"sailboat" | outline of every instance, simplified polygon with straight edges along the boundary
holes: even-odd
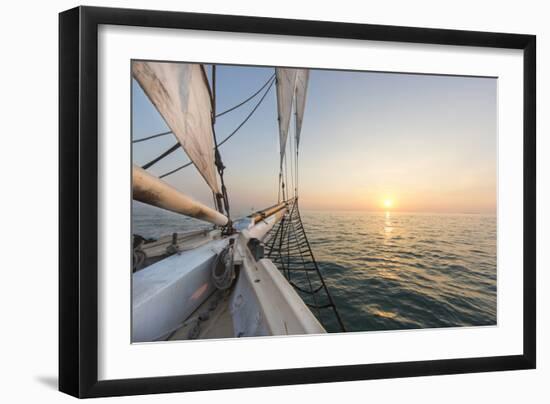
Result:
[[[133,200],[206,222],[213,225],[205,229],[169,234],[152,241],[134,234],[132,286],[132,342],[308,334],[323,334],[328,330],[345,331],[344,324],[314,256],[300,215],[298,192],[298,152],[306,103],[309,74],[309,69],[276,68],[273,75],[260,90],[235,108],[239,107],[264,91],[263,96],[252,113],[266,96],[272,86],[276,87],[280,150],[279,195],[273,205],[242,218],[233,219],[230,214],[229,194],[224,183],[220,145],[228,139],[218,142],[215,131],[216,111],[216,65],[211,66],[211,84],[206,73],[207,66],[199,64],[133,61],[131,74],[165,121],[177,141],[173,147],[151,162],[142,166],[133,165],[132,174]],[[213,193],[213,207],[207,206],[168,184],[161,178],[192,164],[196,168]],[[148,172],[147,168],[181,146],[191,162],[158,178]],[[292,172],[294,189],[289,189],[287,163],[289,159],[296,169]],[[290,132],[292,151],[285,154]],[[294,113],[294,131],[289,130]]]

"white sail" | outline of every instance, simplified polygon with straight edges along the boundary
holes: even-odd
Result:
[[[296,98],[295,102],[296,114],[296,142],[297,146],[299,145],[300,135],[302,126],[305,107],[307,91],[308,84],[309,78],[309,69],[300,69],[297,71],[296,82],[295,96]]]
[[[190,159],[213,191],[219,194],[219,189],[214,161],[214,151],[212,121],[212,108],[210,91],[205,72],[203,66],[198,64],[183,64],[134,61],[132,65],[132,74],[161,115],[178,140]]]
[[[276,68],[277,87],[277,105],[278,109],[279,131],[280,147],[281,165],[283,159],[286,147],[286,141],[288,136],[288,132],[295,90],[297,69],[281,68]]]

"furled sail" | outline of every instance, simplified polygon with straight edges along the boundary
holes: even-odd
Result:
[[[296,142],[297,146],[299,145],[300,135],[302,126],[305,107],[307,91],[308,84],[309,78],[309,69],[298,69],[296,77],[295,101],[296,115]]]
[[[276,84],[277,94],[277,102],[279,126],[280,151],[281,161],[281,165],[283,159],[286,147],[286,143],[290,121],[295,90],[297,69],[283,68],[276,68],[276,76],[277,80]]]
[[[219,193],[219,189],[214,161],[214,151],[212,121],[212,107],[210,91],[203,65],[197,64],[186,64],[133,61],[132,66],[132,74],[166,122],[191,160],[214,193]]]

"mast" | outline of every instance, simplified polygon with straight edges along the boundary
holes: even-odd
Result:
[[[225,166],[222,161],[221,155],[219,151],[219,146],[217,140],[215,128],[216,114],[216,65],[212,64],[212,87],[211,98],[212,110],[211,117],[212,133],[214,145],[214,162],[220,179],[221,187],[221,191],[215,193],[215,197],[217,209],[221,213],[225,212],[229,221],[229,227],[231,230],[231,221],[228,195],[224,180],[224,172]]]

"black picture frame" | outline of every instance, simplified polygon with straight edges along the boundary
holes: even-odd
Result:
[[[524,369],[533,369],[536,365],[536,61],[536,36],[526,35],[329,22],[143,10],[79,7],[60,13],[59,18],[59,266],[59,390],[77,397],[96,397],[314,383]],[[474,358],[291,369],[98,381],[98,212],[98,69],[97,62],[99,24],[235,32],[435,44],[518,49],[523,50],[524,69],[523,110],[524,173],[523,208],[524,231],[523,238],[523,355]]]

